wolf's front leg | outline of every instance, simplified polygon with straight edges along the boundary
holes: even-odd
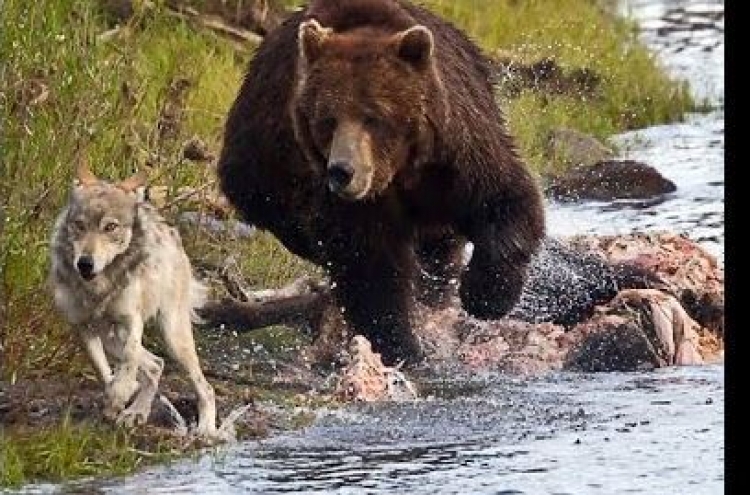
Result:
[[[142,359],[138,369],[137,378],[139,388],[137,393],[131,404],[118,415],[117,422],[129,427],[146,424],[152,407],[152,403],[158,389],[158,385],[164,366],[164,360],[145,349],[141,350]]]
[[[143,331],[143,320],[137,316],[131,316],[126,320],[118,323],[113,336],[105,342],[108,352],[116,357],[120,362],[111,380],[105,388],[105,397],[106,401],[105,416],[112,419],[116,419],[126,406],[138,389],[137,373],[143,358],[143,350],[141,342]]]
[[[198,401],[199,418],[196,430],[197,435],[208,441],[226,440],[216,428],[216,413],[215,394],[212,387],[205,378],[201,368],[195,345],[190,318],[189,308],[185,305],[177,305],[169,311],[163,311],[160,315],[163,331],[164,342],[171,355],[187,374],[187,378],[191,381],[196,393]]]
[[[98,332],[91,328],[85,328],[79,331],[79,337],[88,356],[94,368],[101,383],[105,386],[112,380],[112,371],[107,358],[101,338]]]

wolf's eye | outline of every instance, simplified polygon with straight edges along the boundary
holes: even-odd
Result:
[[[103,230],[108,233],[111,233],[117,230],[119,226],[116,222],[108,222],[104,225]]]
[[[76,220],[72,222],[73,231],[78,232],[82,232],[86,230],[86,223],[82,220]]]

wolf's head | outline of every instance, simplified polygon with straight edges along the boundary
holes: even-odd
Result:
[[[96,178],[84,161],[78,168],[72,189],[65,219],[61,226],[64,238],[70,243],[72,256],[71,263],[83,279],[92,280],[129,247],[132,240],[137,218],[138,204],[144,200],[144,191],[145,177],[141,174],[137,174],[121,182],[114,184]]]

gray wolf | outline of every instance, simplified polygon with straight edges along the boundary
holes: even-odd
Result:
[[[184,250],[178,230],[168,224],[152,205],[145,201],[145,176],[135,175],[116,184],[98,179],[84,161],[78,168],[68,202],[56,220],[51,240],[50,255],[51,259],[50,284],[56,306],[74,328],[104,387],[106,417],[120,424],[131,426],[146,423],[164,366],[164,360],[145,349],[142,344],[144,325],[153,320],[160,329],[166,348],[186,373],[197,394],[199,417],[196,435],[210,439],[217,435],[214,391],[201,370],[192,332],[192,323],[196,318],[195,309],[203,305],[206,289],[193,275],[190,262]]]

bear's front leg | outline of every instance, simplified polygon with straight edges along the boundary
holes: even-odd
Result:
[[[387,253],[362,253],[354,260],[349,260],[345,263],[333,263],[340,268],[331,274],[337,303],[343,308],[345,318],[353,327],[356,332],[360,332],[370,340],[375,351],[379,352],[387,365],[394,365],[401,361],[416,362],[421,359],[421,348],[413,332],[410,314],[414,306],[413,279],[415,270],[413,257],[407,254],[407,248],[403,246],[403,252],[391,251]]]
[[[458,286],[463,267],[463,258],[466,241],[448,230],[444,229],[421,232],[418,238],[416,252],[419,263],[419,274],[417,278],[417,290],[416,297],[421,303],[433,309],[443,309],[447,307],[458,299]]]
[[[479,210],[471,215],[465,226],[467,236],[475,247],[469,264],[461,279],[460,296],[464,309],[474,317],[485,319],[495,319],[505,316],[519,300],[526,277],[526,271],[532,256],[538,249],[544,236],[544,215],[542,202],[533,196],[524,198],[519,197],[484,203]]]

